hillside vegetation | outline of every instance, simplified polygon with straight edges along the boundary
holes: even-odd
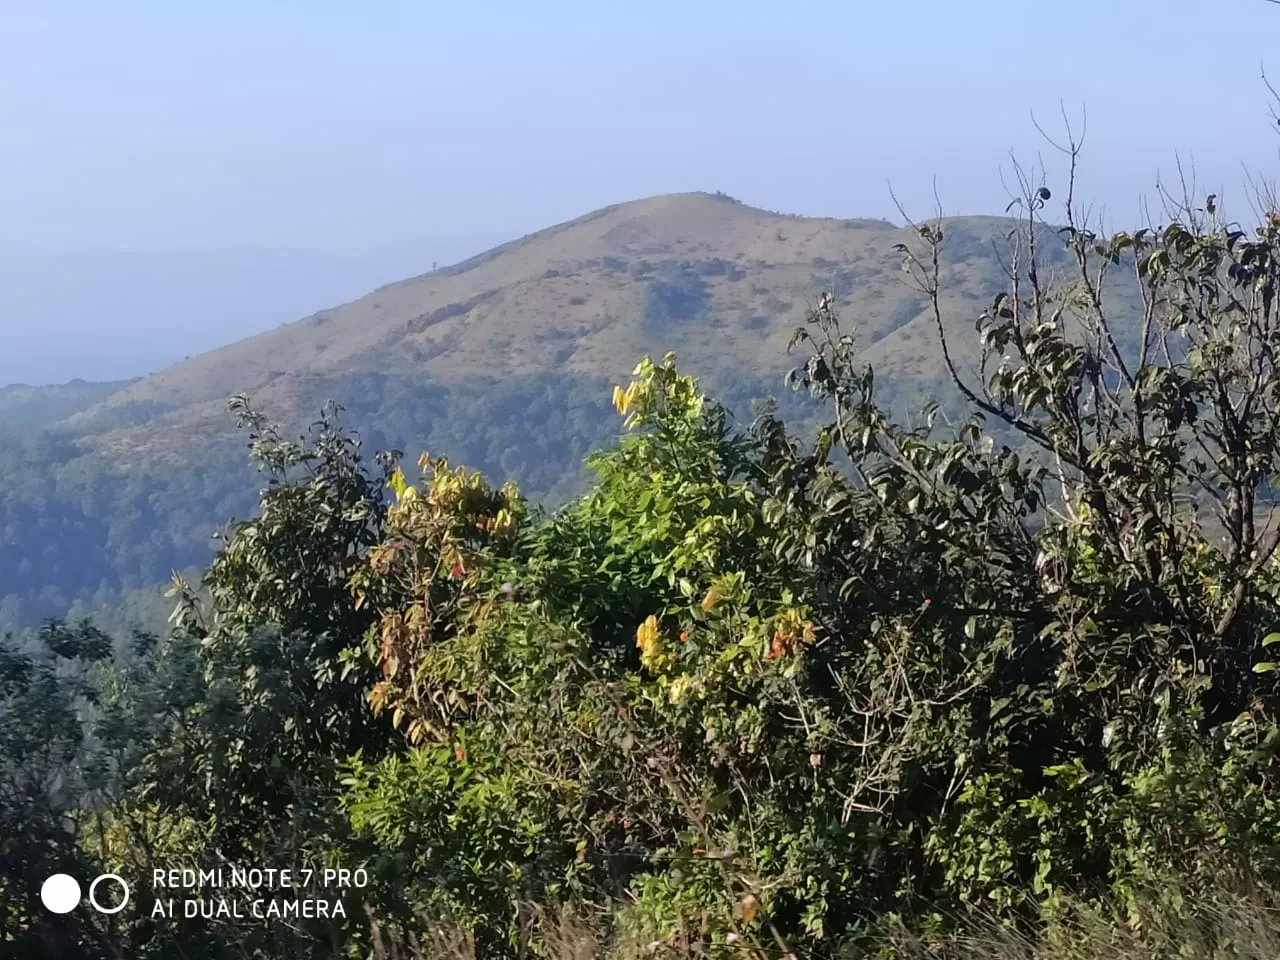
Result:
[[[132,381],[90,382],[81,380],[59,385],[32,386],[19,384],[0,387],[0,423],[9,428],[38,428],[51,426],[91,407],[127,386]]]
[[[171,630],[114,638],[92,624],[48,623],[29,653],[0,649],[0,941],[23,956],[68,958],[413,957],[818,960],[998,957],[1254,960],[1275,951],[1280,860],[1280,536],[1267,511],[1280,468],[1280,213],[1249,233],[1190,209],[1164,229],[1099,238],[1078,227],[1047,235],[1039,221],[1048,190],[1025,197],[1015,273],[964,325],[937,324],[933,344],[959,400],[949,417],[929,403],[908,421],[886,407],[875,369],[828,296],[791,332],[793,383],[816,404],[807,426],[766,407],[750,426],[737,422],[672,355],[644,359],[607,394],[616,438],[590,456],[588,485],[553,514],[537,510],[517,487],[436,454],[368,459],[333,406],[298,443],[242,397],[231,408],[268,483],[196,583],[175,576]],[[166,916],[148,879],[157,865],[203,869],[250,865],[361,870],[368,881],[338,889],[305,884],[328,914],[275,923],[252,920],[253,891],[220,890],[247,918]],[[137,895],[120,914],[49,916],[34,899],[41,879],[57,869],[89,877],[108,869],[135,880]],[[933,316],[943,316],[947,275],[935,257],[950,225],[930,222],[909,232],[896,256]],[[1099,275],[1127,270],[1147,309],[1134,330],[1127,300],[1111,309]],[[949,361],[963,338],[983,377]],[[1048,283],[1053,263],[1078,266]]]
[[[328,399],[338,400],[369,453],[391,448],[447,454],[499,478],[517,478],[531,499],[555,504],[583,488],[585,455],[618,435],[608,411],[608,391],[639,355],[674,351],[745,424],[752,418],[752,400],[781,394],[790,415],[809,415],[783,388],[790,331],[824,292],[856,328],[860,348],[880,372],[880,393],[889,410],[911,411],[929,396],[955,397],[944,376],[926,296],[905,281],[895,247],[912,233],[882,221],[815,219],[766,213],[721,196],[687,193],[620,204],[501,246],[466,262],[388,286],[359,299],[128,383],[0,390],[0,604],[0,625],[30,624],[42,617],[115,601],[122,589],[142,589],[210,559],[210,533],[254,507],[255,474],[225,406],[230,395],[243,394],[293,433],[302,433]],[[1014,221],[974,216],[947,220],[942,262],[944,316],[964,328],[1005,282],[996,252]],[[1067,263],[1056,244],[1045,267],[1059,270]]]

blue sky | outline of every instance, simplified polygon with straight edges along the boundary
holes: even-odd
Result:
[[[1008,198],[1000,178],[1012,151],[1026,164],[1048,161],[1050,187],[1061,179],[1060,165],[1030,122],[1033,113],[1056,132],[1060,104],[1089,118],[1082,189],[1118,226],[1130,224],[1158,174],[1171,175],[1178,155],[1195,166],[1204,191],[1240,197],[1245,168],[1265,177],[1275,168],[1280,138],[1260,76],[1280,35],[1280,7],[1258,0],[1017,3],[705,2],[396,3],[257,0],[106,0],[98,3],[0,0],[0,176],[5,184],[0,249],[56,257],[106,250],[159,255],[183,251],[285,251],[353,263],[349,287],[394,279],[411,263],[445,262],[609,203],[670,191],[721,189],[753,205],[807,215],[896,217],[888,184],[914,215],[930,214],[934,179],[947,213],[1001,212]],[[94,321],[68,314],[64,328],[92,336],[190,336],[199,346],[297,317],[243,314],[213,332],[182,316],[131,312],[107,302]],[[59,347],[0,289],[0,330],[49,355],[43,376],[139,373],[178,349],[177,341],[134,366],[57,360]],[[307,304],[304,277],[293,298]]]

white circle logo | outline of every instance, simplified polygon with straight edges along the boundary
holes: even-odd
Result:
[[[81,889],[76,879],[66,874],[54,874],[47,878],[42,885],[40,895],[43,905],[51,912],[57,914],[65,914],[74,910],[81,900]]]
[[[88,897],[93,908],[102,914],[115,914],[122,910],[129,902],[130,889],[127,883],[119,876],[115,874],[104,874],[97,877],[90,885]],[[98,902],[95,896],[96,889],[103,880],[111,880],[120,885],[123,894],[120,902],[115,907],[105,907]]]

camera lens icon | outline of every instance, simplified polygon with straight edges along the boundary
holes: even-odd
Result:
[[[93,880],[89,887],[88,898],[91,905],[97,912],[110,915],[120,912],[129,903],[130,887],[120,875],[107,873],[99,876]],[[40,893],[41,900],[46,909],[55,914],[68,914],[78,906],[82,898],[81,887],[76,879],[66,874],[54,874],[47,878],[42,885]],[[100,902],[98,891],[104,881],[114,882],[120,889],[120,898],[118,903],[111,905]]]

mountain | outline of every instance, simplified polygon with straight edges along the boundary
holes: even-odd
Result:
[[[421,264],[443,259],[441,248],[471,252],[489,245],[460,237],[456,244],[417,240],[400,248],[342,255],[322,251],[229,249],[146,251],[87,250],[74,253],[0,249],[0,322],[6,349],[0,352],[0,385],[14,381],[45,383],[78,375],[91,380],[108,380],[152,372],[177,361],[296,318],[318,308],[359,295],[380,284],[416,272]]]
[[[926,302],[904,277],[895,244],[910,240],[910,231],[884,221],[809,218],[766,212],[720,195],[681,193],[618,204],[508,243],[464,262],[379,288],[358,299],[200,355],[133,382],[53,388],[41,403],[18,387],[0,394],[0,430],[11,435],[0,451],[0,617],[15,623],[163,580],[172,568],[204,564],[214,528],[251,508],[258,484],[225,406],[229,395],[243,393],[272,418],[300,433],[329,397],[340,402],[370,448],[431,449],[501,478],[513,475],[530,495],[552,501],[577,489],[584,455],[617,433],[609,387],[625,378],[641,355],[673,351],[742,417],[750,417],[750,399],[783,392],[783,373],[795,363],[785,345],[810,304],[829,291],[877,370],[891,403],[916,406],[945,389]],[[996,216],[948,219],[944,276],[947,312],[964,332],[1004,283],[996,248],[1012,224]]]
[[[98,403],[133,382],[129,380],[108,382],[90,382],[83,380],[74,380],[66,384],[33,386],[16,384],[0,387],[0,423],[12,427],[36,428],[50,426]]]
[[[457,265],[386,286],[354,301],[191,359],[135,383],[106,401],[106,410],[159,401],[171,408],[188,407],[248,389],[285,402],[307,383],[371,372],[454,384],[478,378],[519,377],[552,370],[573,375],[622,376],[641,352],[678,347],[694,365],[730,368],[767,361],[770,372],[785,368],[784,346],[793,322],[819,293],[829,289],[847,307],[858,307],[859,321],[873,343],[888,338],[878,353],[914,339],[923,301],[903,283],[893,244],[907,237],[885,221],[813,219],[771,214],[716,195],[686,194],[659,197],[612,206],[499,247]],[[1000,218],[966,218],[953,223],[964,264],[976,255],[983,269],[963,269],[963,286],[984,297],[998,273],[987,242],[1007,227]]]

